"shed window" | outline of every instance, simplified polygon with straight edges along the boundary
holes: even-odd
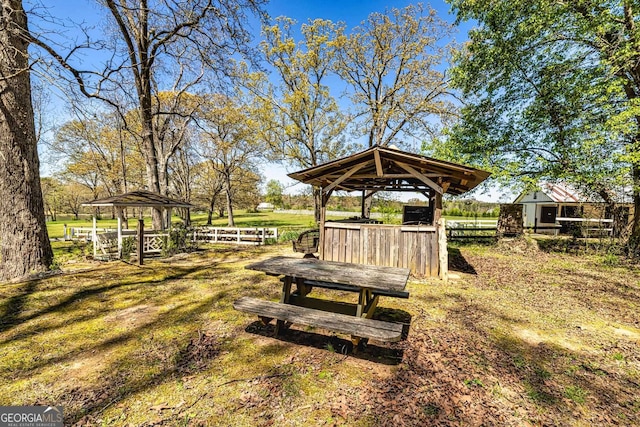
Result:
[[[542,207],[541,208],[541,222],[546,223],[555,223],[556,219],[557,209],[557,207],[553,206],[544,206]]]

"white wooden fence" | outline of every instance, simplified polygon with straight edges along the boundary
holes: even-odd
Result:
[[[72,240],[81,240],[89,242],[92,241],[93,229],[92,227],[69,227],[65,225],[63,232],[63,236],[65,241]],[[117,232],[116,228],[97,228],[96,230],[98,234],[102,233]]]
[[[261,227],[251,228],[247,227],[243,228],[233,227],[199,227],[193,231],[192,242],[222,243],[259,245],[263,245],[273,238],[276,242],[278,238],[278,232],[277,228],[269,228]]]

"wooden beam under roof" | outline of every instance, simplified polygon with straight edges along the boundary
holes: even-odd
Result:
[[[381,178],[384,174],[384,173],[380,156],[380,152],[376,149],[374,152],[374,157],[376,169],[376,175]]]
[[[439,194],[443,194],[443,188],[432,180],[421,174],[409,165],[400,162],[396,162],[399,166],[408,172],[412,175],[417,179],[422,182],[429,187],[435,189]]]
[[[325,192],[333,191],[333,189],[345,180],[352,176],[358,171],[363,168],[369,165],[372,162],[365,162],[355,166],[350,169],[345,173],[328,186],[322,190]]]

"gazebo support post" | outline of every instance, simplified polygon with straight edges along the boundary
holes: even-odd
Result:
[[[144,219],[140,218],[138,219],[137,234],[137,251],[138,265],[143,265],[144,261],[143,262],[144,256]]]
[[[434,205],[434,215],[433,224],[436,225],[438,224],[442,215],[443,201],[442,194],[441,194],[434,190],[433,192],[434,194],[434,199],[433,197]]]
[[[447,247],[446,226],[446,219],[441,217],[437,225],[438,229],[438,247],[439,269],[439,278],[446,283],[448,280],[448,251]]]
[[[95,210],[94,210],[92,222],[93,229],[92,230],[92,234],[93,252],[93,256],[94,260],[96,259],[97,255],[97,216]]]
[[[171,226],[172,210],[172,208],[167,208],[166,217],[166,227],[164,227],[168,230],[170,230]]]
[[[117,232],[118,254],[118,259],[122,259],[123,256],[122,251],[123,246],[122,237],[122,218],[123,212],[122,207],[116,207],[117,217]]]
[[[330,187],[327,192],[323,187],[321,190],[321,202],[320,219],[319,228],[320,232],[319,243],[319,259],[324,259],[325,235],[326,208],[329,198],[333,191]]]

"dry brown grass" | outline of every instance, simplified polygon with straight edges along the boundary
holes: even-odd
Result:
[[[261,326],[254,318],[232,310],[232,302],[240,296],[249,295],[276,300],[280,292],[278,279],[242,268],[250,261],[282,253],[292,255],[289,246],[258,248],[222,248],[147,263],[143,268],[123,263],[66,265],[83,269],[36,281],[0,286],[0,405],[63,404],[68,425],[356,425],[444,425],[640,425],[640,272],[637,266],[597,255],[575,255],[543,252],[529,241],[513,241],[491,246],[469,245],[451,249],[451,265],[460,277],[445,284],[435,280],[409,282],[409,300],[382,299],[380,316],[411,315],[411,327],[407,340],[395,345],[371,344],[360,353],[345,355],[347,341],[328,332],[295,327],[278,340],[269,336],[273,328]]]

